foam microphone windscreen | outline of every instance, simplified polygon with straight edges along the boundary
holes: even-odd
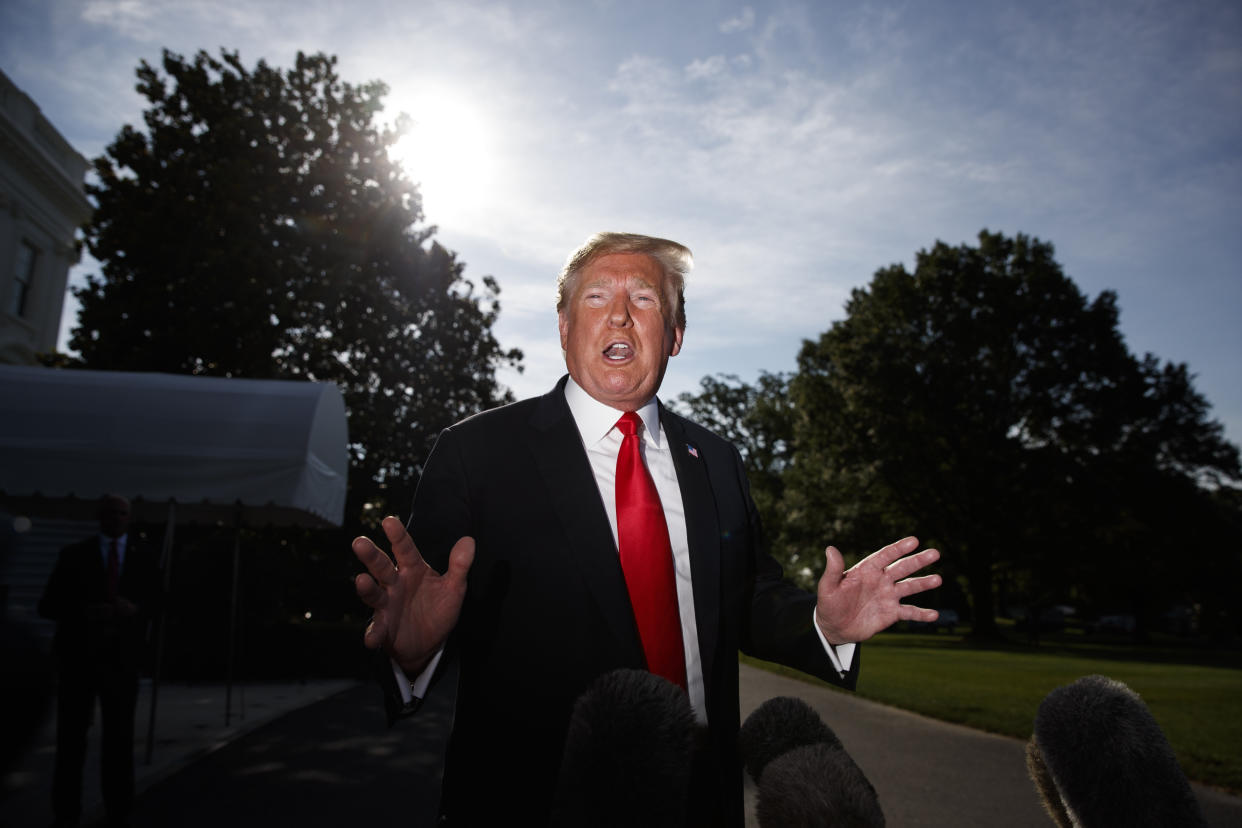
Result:
[[[882,828],[886,822],[874,788],[843,746],[823,742],[795,748],[769,762],[758,785],[755,813],[761,828],[818,828],[823,825],[838,828]]]
[[[1059,825],[1095,826],[1206,826],[1199,805],[1165,735],[1138,694],[1122,683],[1096,674],[1051,691],[1039,706],[1028,751],[1028,768],[1049,813]]]
[[[695,720],[685,691],[664,679],[643,670],[621,669],[599,677],[576,702],[569,725],[553,811],[553,826],[642,826],[646,828],[686,825],[693,748],[695,743]]]
[[[805,701],[793,697],[775,697],[764,702],[747,717],[739,732],[739,749],[747,770],[757,783],[769,761],[797,747],[819,743],[841,746],[835,734]]]
[[[739,751],[747,770],[757,784],[756,817],[763,828],[798,828],[805,826],[849,826],[855,828],[873,828],[886,824],[875,790],[832,730],[805,701],[793,697],[776,697],[766,701],[747,717],[739,733]]]

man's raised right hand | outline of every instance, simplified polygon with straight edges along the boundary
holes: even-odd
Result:
[[[375,612],[364,634],[364,642],[368,648],[385,650],[408,676],[415,676],[422,672],[435,654],[442,648],[458,619],[465,595],[468,571],[474,559],[475,543],[472,537],[460,538],[451,551],[446,572],[442,576],[425,562],[405,527],[397,518],[389,516],[381,523],[393,551],[392,560],[368,538],[361,536],[352,541],[352,550],[368,571],[355,576],[356,594]]]

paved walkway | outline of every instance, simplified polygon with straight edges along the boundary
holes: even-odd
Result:
[[[318,681],[292,684],[248,684],[234,688],[229,721],[225,722],[224,685],[164,685],[160,689],[152,762],[143,761],[150,687],[144,683],[136,736],[139,798],[135,826],[244,826],[371,824],[429,825],[434,815],[440,751],[452,708],[446,704],[429,705],[416,717],[386,730],[376,688],[349,681]],[[1022,742],[950,725],[742,665],[742,717],[769,698],[783,695],[804,698],[834,730],[874,786],[890,826],[994,826],[1044,828],[1051,826],[1026,775]],[[48,798],[54,743],[49,722],[25,760],[4,781],[0,825],[12,828],[50,825]],[[1242,799],[1195,786],[1210,826],[1242,826]],[[88,820],[99,818],[97,745],[92,744],[84,791]]]
[[[295,709],[306,707],[357,684],[348,680],[321,680],[285,683],[241,684],[228,688],[224,683],[161,684],[158,693],[151,759],[146,761],[146,747],[151,705],[151,683],[145,679],[141,684],[135,724],[135,760],[136,788],[140,793],[205,756]],[[54,702],[48,705],[47,719],[27,754],[0,784],[0,827],[15,828],[51,825],[50,792],[55,751]],[[99,727],[90,728],[83,791],[84,826],[103,817],[102,802],[99,791]]]

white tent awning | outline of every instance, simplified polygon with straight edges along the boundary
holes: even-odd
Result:
[[[345,407],[339,388],[330,383],[219,378],[149,373],[71,370],[0,365],[0,489],[13,512],[15,504],[83,502],[91,505],[106,492],[128,496],[140,514],[143,507],[176,501],[179,519],[223,519],[228,513],[221,507],[243,507],[246,523],[342,523],[344,511],[348,461]]]

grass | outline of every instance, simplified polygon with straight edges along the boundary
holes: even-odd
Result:
[[[1086,675],[1101,674],[1127,684],[1141,696],[1169,740],[1185,772],[1193,780],[1237,794],[1242,793],[1242,668],[1235,653],[1155,647],[1110,646],[1059,639],[1037,648],[1015,644],[987,647],[972,646],[962,635],[886,633],[876,637],[862,649],[863,668],[857,695],[934,718],[1025,740],[1030,737],[1037,708],[1048,692]],[[795,671],[743,656],[744,662],[809,681],[818,681]]]

